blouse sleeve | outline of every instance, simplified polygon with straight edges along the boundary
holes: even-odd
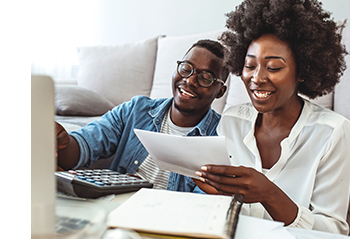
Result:
[[[350,122],[347,120],[336,126],[330,138],[329,143],[325,146],[323,158],[321,158],[318,166],[313,190],[310,203],[309,208],[298,205],[298,214],[294,222],[288,226],[332,232],[335,233],[348,234],[349,228],[346,221],[347,211],[349,203],[350,185]],[[320,149],[312,149],[316,150]]]

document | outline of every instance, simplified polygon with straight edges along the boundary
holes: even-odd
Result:
[[[226,148],[225,137],[221,136],[211,136],[189,137],[185,137],[154,132],[136,129],[133,130],[151,156],[159,168],[194,178],[199,178],[195,173],[196,171],[200,170],[201,166],[208,164],[227,165],[231,165]]]
[[[228,196],[201,194],[142,188],[120,206],[110,213],[107,220],[107,226],[111,228],[118,228],[131,229],[136,231],[162,235],[168,235],[188,237],[207,238],[226,238],[225,232],[227,219],[226,215],[232,198]],[[238,221],[235,239],[248,239],[269,238],[269,234],[274,235],[274,238],[294,239],[296,238],[283,228],[283,223],[240,215]]]

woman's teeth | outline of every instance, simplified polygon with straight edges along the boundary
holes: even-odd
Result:
[[[180,92],[194,98],[196,96],[188,92],[181,88],[179,88]]]
[[[272,92],[263,91],[265,92],[259,91],[253,91],[254,95],[255,95],[259,98],[266,98],[272,94]]]

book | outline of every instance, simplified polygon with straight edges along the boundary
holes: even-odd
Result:
[[[201,194],[152,189],[141,189],[108,215],[107,226],[110,228],[121,228],[134,230],[141,233],[198,238],[231,238],[232,220],[234,215],[230,213],[230,207],[232,211],[232,197],[228,196]],[[283,223],[266,220],[240,215],[237,227],[236,238],[255,238],[275,229],[283,227]],[[253,225],[257,231],[248,229]]]

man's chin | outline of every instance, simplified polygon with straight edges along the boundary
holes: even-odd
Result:
[[[193,108],[188,108],[182,107],[175,103],[174,105],[177,110],[182,113],[187,113],[187,114],[195,112],[195,109]]]

